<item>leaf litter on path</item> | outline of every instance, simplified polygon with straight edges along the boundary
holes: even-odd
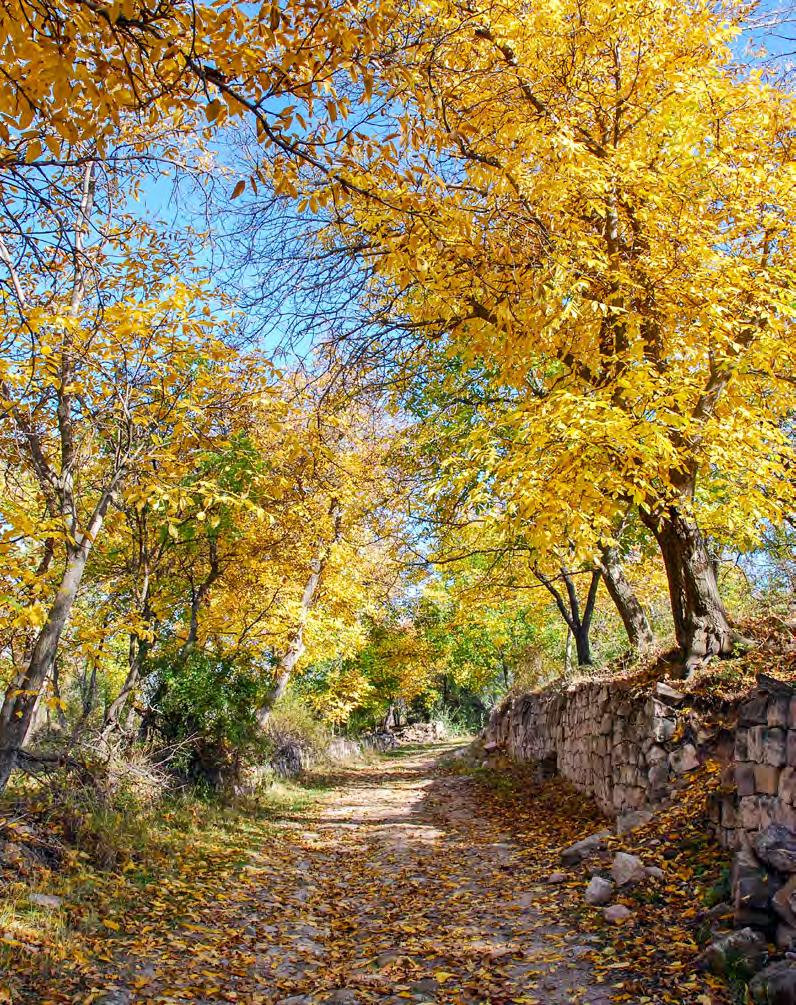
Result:
[[[14,1002],[116,1005],[233,1002],[255,1005],[401,1005],[408,1002],[448,1005],[566,1005],[606,1005],[610,1002],[724,1002],[704,978],[692,978],[684,961],[693,951],[693,938],[652,903],[649,911],[625,896],[642,923],[627,929],[608,928],[599,911],[583,908],[582,896],[588,876],[581,868],[567,871],[565,883],[551,885],[545,880],[558,865],[558,850],[605,824],[593,807],[558,781],[492,787],[472,778],[437,770],[433,750],[354,767],[339,773],[335,788],[309,810],[285,821],[252,821],[225,844],[208,848],[188,841],[175,871],[149,884],[133,907],[102,919],[104,924],[76,941],[74,952],[53,972],[42,971],[18,982]],[[652,966],[665,973],[662,980],[644,971]],[[654,912],[667,919],[665,936]],[[676,882],[672,900],[683,908]],[[679,986],[681,997],[671,998],[669,988]]]

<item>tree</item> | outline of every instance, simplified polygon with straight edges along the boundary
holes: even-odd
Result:
[[[598,538],[634,503],[660,547],[668,575],[676,633],[688,667],[708,655],[730,653],[735,636],[725,612],[697,516],[699,481],[716,461],[728,462],[723,443],[733,442],[732,464],[752,471],[763,456],[743,503],[751,517],[781,518],[781,485],[794,456],[780,426],[789,406],[793,357],[790,240],[794,209],[791,170],[794,100],[753,73],[741,74],[728,49],[744,11],[699,2],[675,7],[657,0],[567,2],[531,12],[486,3],[463,5],[455,1],[407,10],[403,26],[414,41],[410,57],[383,56],[379,73],[394,86],[396,153],[392,158],[361,156],[368,197],[348,197],[336,219],[342,242],[366,255],[380,282],[373,295],[393,296],[416,340],[427,334],[467,364],[487,364],[512,393],[513,449],[497,460],[519,482],[543,454],[548,498],[564,499]]]
[[[41,271],[25,275],[7,262],[15,300],[6,304],[6,353],[0,369],[0,397],[6,471],[17,469],[25,492],[3,499],[6,549],[15,553],[20,575],[9,583],[10,605],[28,635],[0,710],[0,787],[5,785],[26,735],[44,682],[52,674],[60,642],[92,554],[108,516],[133,481],[166,490],[176,487],[195,448],[224,437],[230,407],[250,392],[233,359],[207,301],[208,290],[173,279],[174,260],[148,227],[130,225],[88,245],[84,243],[91,216],[97,212],[95,166],[91,161],[75,172],[80,192],[71,254],[56,249]]]

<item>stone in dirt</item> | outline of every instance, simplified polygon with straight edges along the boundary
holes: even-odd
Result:
[[[789,828],[781,824],[770,824],[755,837],[754,842],[755,851],[760,859],[768,865],[780,872],[788,874],[796,873],[796,834]]]
[[[613,924],[619,925],[623,924],[633,917],[633,912],[623,904],[616,904],[605,908],[603,914],[606,921]]]
[[[613,895],[614,888],[614,884],[609,880],[595,874],[591,879],[586,889],[584,896],[587,903],[597,906],[606,905]]]
[[[617,818],[616,827],[616,834],[622,835],[644,826],[652,820],[654,816],[653,811],[641,809],[628,812],[621,815]]]
[[[614,880],[619,887],[642,881],[646,878],[646,870],[640,858],[625,852],[618,852],[613,860],[611,871]]]
[[[30,902],[37,906],[53,910],[58,909],[62,904],[62,898],[54,895],[39,893],[30,893],[29,898]]]
[[[611,835],[608,831],[600,831],[577,842],[561,852],[560,859],[562,864],[568,866],[577,865],[605,848],[605,839]]]
[[[722,976],[730,974],[748,978],[765,966],[768,958],[766,939],[759,933],[747,927],[728,934],[716,940],[703,951],[698,960],[698,968]]]
[[[568,878],[566,874],[561,872],[554,872],[547,877],[547,883],[552,884],[560,884],[566,882],[567,878]]]
[[[773,963],[764,969],[754,977],[749,986],[749,991],[752,1002],[756,1005],[796,1005],[796,962],[787,959]]]

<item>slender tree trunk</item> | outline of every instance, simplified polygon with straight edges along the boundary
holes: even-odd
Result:
[[[107,736],[115,730],[118,726],[120,716],[130,696],[137,685],[146,656],[147,645],[138,635],[130,635],[130,649],[127,675],[119,693],[106,710],[103,723],[103,735]]]
[[[277,678],[274,686],[266,701],[255,714],[261,727],[265,726],[277,701],[284,695],[294,670],[305,650],[303,634],[308,615],[316,603],[319,588],[328,560],[331,547],[339,540],[342,527],[342,512],[337,500],[333,499],[330,505],[329,514],[332,518],[333,530],[331,541],[323,546],[311,563],[311,570],[302,595],[297,626],[290,638],[285,652],[279,661]]]
[[[566,602],[561,592],[557,589],[553,580],[548,578],[537,569],[534,570],[535,576],[546,588],[554,598],[559,611],[574,639],[579,666],[591,666],[593,662],[590,646],[590,629],[596,601],[597,592],[602,574],[599,568],[591,570],[589,586],[582,610],[572,572],[561,566],[560,575],[566,589]]]
[[[61,636],[69,616],[82,579],[90,549],[90,544],[88,538],[69,557],[59,588],[44,625],[40,631],[32,650],[30,659],[20,681],[16,683],[6,692],[0,712],[0,792],[4,789],[14,768],[33,716],[39,694],[47,676],[51,673]]]
[[[618,554],[618,550],[615,544],[603,547],[600,564],[606,588],[620,615],[628,637],[633,654],[638,655],[653,646],[655,641],[654,634],[645,613],[624,573]]]
[[[685,506],[671,505],[656,513],[641,512],[642,521],[653,534],[660,548],[666,570],[676,637],[685,658],[685,673],[689,673],[701,660],[710,655],[723,656],[731,653],[736,634],[730,625],[719,591],[715,567],[712,562],[703,536],[696,522],[690,514],[687,498]]]

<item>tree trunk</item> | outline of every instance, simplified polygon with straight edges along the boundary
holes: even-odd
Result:
[[[593,662],[590,645],[589,631],[589,627],[581,624],[577,628],[573,634],[574,638],[578,664],[580,667],[587,666],[591,666]]]
[[[38,697],[45,680],[51,672],[61,636],[77,594],[90,550],[90,538],[85,540],[70,556],[57,593],[46,620],[34,644],[29,662],[22,675],[6,692],[0,712],[0,793],[4,789],[16,764],[18,754],[24,742],[35,710]]]
[[[318,590],[327,564],[331,547],[339,540],[342,526],[342,512],[337,500],[333,499],[330,505],[329,514],[332,519],[333,531],[331,541],[322,546],[310,566],[310,574],[305,585],[300,606],[298,623],[288,643],[288,647],[278,663],[278,675],[274,686],[267,699],[257,711],[256,716],[261,727],[265,726],[277,701],[284,695],[294,670],[305,650],[303,635],[307,617],[317,601]]]
[[[666,570],[676,637],[685,658],[686,675],[708,655],[726,656],[731,653],[736,635],[730,624],[719,592],[716,572],[700,529],[685,507],[671,505],[658,513],[641,512],[641,519],[654,536],[660,548]]]
[[[103,723],[103,736],[108,736],[118,728],[119,719],[128,699],[137,685],[146,656],[147,644],[137,635],[131,633],[129,645],[128,672],[119,693],[106,710]]]
[[[556,587],[553,580],[547,578],[538,569],[534,569],[534,575],[552,595],[574,641],[579,666],[591,666],[593,662],[590,646],[590,629],[596,601],[597,592],[602,574],[601,568],[590,570],[590,582],[582,612],[572,572],[561,566],[560,571],[560,578],[565,584],[567,601]]]
[[[606,588],[620,615],[628,637],[633,654],[637,655],[652,647],[655,641],[654,634],[645,613],[624,573],[615,544],[603,547],[600,564]]]

